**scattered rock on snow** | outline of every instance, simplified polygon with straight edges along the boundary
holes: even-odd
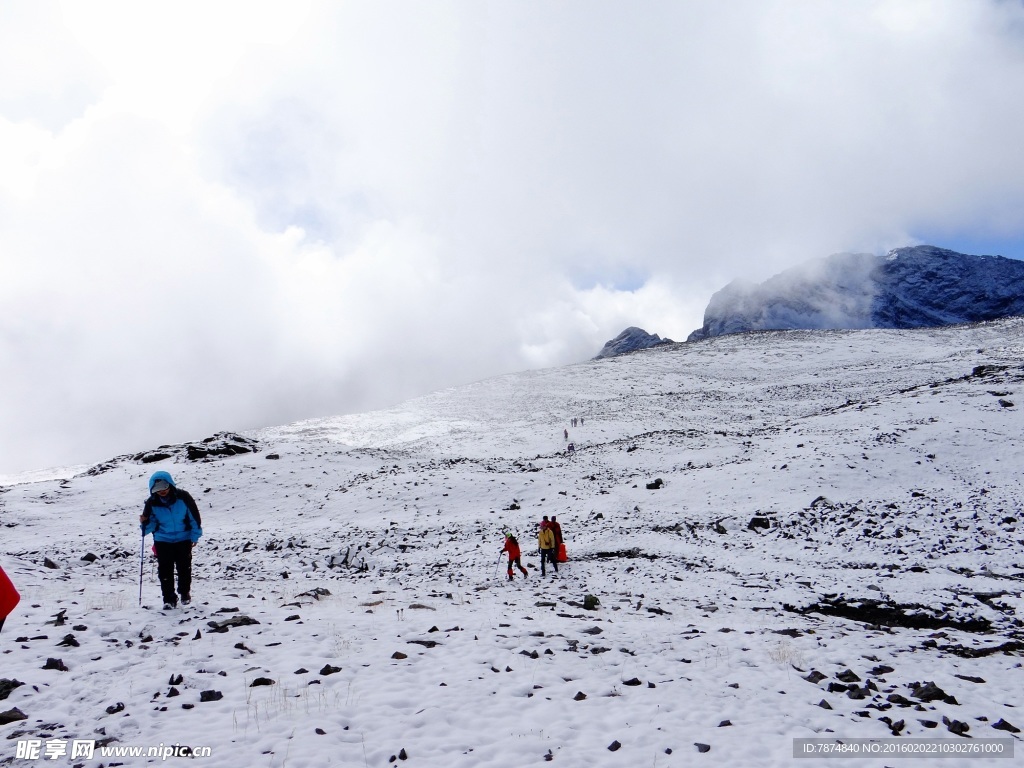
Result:
[[[1020,733],[1021,729],[1018,728],[1001,718],[991,726],[995,729],[1007,731],[1015,734]]]
[[[6,724],[20,720],[26,720],[28,716],[16,707],[6,711],[0,712],[0,725]]]
[[[207,623],[213,633],[226,633],[230,627],[234,627],[258,624],[261,623],[257,620],[245,615],[239,615],[220,621],[208,621]]]
[[[952,720],[945,716],[944,716],[942,720],[947,727],[948,731],[957,735],[965,735],[970,729],[969,724],[956,720]]]
[[[25,684],[24,683],[15,679],[0,679],[0,700],[6,699],[12,691],[21,686]]]
[[[908,684],[912,691],[911,695],[916,698],[924,702],[930,702],[940,700],[948,704],[957,705],[958,703],[955,698],[946,693],[933,682],[928,681],[924,683],[912,683]]]

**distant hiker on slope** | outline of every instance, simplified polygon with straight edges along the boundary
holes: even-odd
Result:
[[[504,546],[502,551],[508,553],[508,561],[507,576],[508,580],[513,580],[514,577],[513,566],[517,566],[524,578],[528,576],[528,571],[521,563],[521,551],[517,540],[512,533],[506,533]]]
[[[546,575],[545,563],[550,560],[556,575],[558,571],[558,565],[556,555],[556,550],[555,537],[550,524],[546,517],[540,524],[538,536],[538,542],[540,550],[542,577]]]
[[[174,608],[179,601],[175,593],[175,569],[177,572],[177,584],[182,604],[187,605],[191,602],[191,581],[192,549],[202,534],[201,517],[195,501],[186,491],[176,488],[170,474],[164,471],[158,471],[152,475],[149,481],[150,496],[145,503],[143,513],[140,517],[143,537],[152,532],[158,563],[158,575],[165,609]]]
[[[567,429],[564,429],[564,438],[567,442],[568,438],[568,433]]]

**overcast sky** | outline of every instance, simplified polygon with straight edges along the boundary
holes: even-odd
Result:
[[[927,242],[982,253],[1024,256],[1024,9],[1020,1],[838,1],[457,2],[68,2],[0,0],[0,473],[77,463],[233,430],[387,406],[414,395],[502,373],[584,360],[629,324],[679,340],[699,326],[710,295],[736,277],[759,280],[811,258]]]

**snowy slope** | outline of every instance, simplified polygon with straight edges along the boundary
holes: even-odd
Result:
[[[564,766],[793,765],[793,739],[822,736],[1020,740],[1011,729],[1024,727],[1022,495],[1024,320],[915,331],[799,331],[736,335],[561,368],[506,376],[428,395],[385,411],[304,422],[252,433],[260,452],[198,461],[109,461],[99,473],[7,486],[0,493],[3,564],[25,597],[0,634],[0,679],[21,681],[0,704],[27,717],[0,727],[0,764],[30,765],[14,756],[24,739],[110,739],[110,747],[181,743],[212,747],[202,764],[268,766],[500,766],[547,761]],[[153,562],[145,561],[144,607],[137,606],[140,544],[137,522],[148,475],[165,468],[201,503],[206,534],[196,551],[194,606],[161,612]],[[531,543],[537,520],[546,513],[563,522],[571,560],[543,581]],[[519,535],[531,576],[507,583],[498,554],[506,528]],[[61,759],[57,764],[156,764],[159,758],[99,758]],[[259,622],[215,629],[212,623],[241,616]],[[848,758],[843,765],[883,765],[877,758]],[[979,765],[973,758],[946,758],[941,765]],[[595,611],[583,607],[587,594],[601,601]],[[43,669],[52,657],[68,669]]]

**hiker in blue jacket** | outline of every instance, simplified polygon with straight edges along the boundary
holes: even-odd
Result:
[[[191,602],[191,579],[192,549],[202,535],[201,518],[197,505],[189,493],[176,487],[170,474],[165,471],[156,471],[149,480],[150,495],[145,504],[143,513],[140,517],[143,537],[152,532],[158,563],[158,573],[165,609],[174,608],[179,601],[175,593],[175,569],[177,572],[177,584],[182,604],[187,605]]]

